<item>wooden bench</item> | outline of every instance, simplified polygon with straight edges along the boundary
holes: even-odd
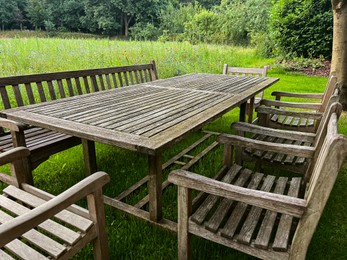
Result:
[[[243,142],[242,137],[229,135],[220,135],[218,141],[224,144],[224,165],[218,174],[219,180],[209,178],[190,172],[179,170],[171,172],[168,180],[178,186],[178,251],[179,259],[190,259],[192,255],[191,240],[191,234],[193,234],[262,259],[304,259],[310,242],[335,181],[340,168],[344,161],[347,154],[347,138],[337,133],[337,114],[332,114],[323,145],[317,149],[310,147],[285,146],[271,143],[263,144],[250,144],[246,142],[242,145],[275,152],[282,150],[293,155],[299,154],[305,157],[314,159],[314,163],[308,184],[301,189],[302,178],[268,175],[250,170],[242,167],[233,162],[232,155],[234,151],[233,147]],[[197,190],[203,192],[192,201],[192,190]]]
[[[27,159],[31,152],[25,147],[18,147],[0,154],[0,165],[11,162],[12,176],[0,173],[1,180],[6,180],[10,185],[5,188],[0,196],[0,259],[69,259],[88,243],[92,243],[94,248],[94,258],[102,260],[108,259],[108,249],[105,228],[104,206],[102,192],[102,186],[109,182],[109,177],[106,173],[98,172],[81,181],[66,191],[55,197],[22,181],[32,178]],[[88,210],[72,204],[86,197],[88,204]]]
[[[229,67],[228,64],[224,64],[223,70],[223,74],[225,75],[244,76],[265,77],[267,76],[267,71],[269,68],[269,66],[265,66],[262,68],[251,68],[233,67]],[[246,106],[246,114],[248,118],[248,122],[251,123],[255,120],[253,120],[253,115],[254,109],[260,105],[260,101],[263,99],[264,93],[262,90],[256,97],[255,97],[250,100],[247,101]]]
[[[9,109],[63,98],[121,87],[152,81],[158,79],[155,63],[153,60],[148,64],[84,70],[60,72],[41,74],[6,77],[0,78],[0,91],[2,102],[0,109]],[[81,143],[80,139],[44,129],[22,125],[15,122],[4,119],[0,119],[0,152],[4,152],[9,150],[13,147],[24,146],[28,147],[31,152],[30,159],[32,169],[36,168],[39,164],[48,159],[51,155],[69,148]],[[8,128],[10,131],[3,130]]]
[[[282,92],[276,91],[271,94],[276,97],[276,100],[262,100],[256,109],[259,119],[259,124],[265,126],[282,129],[309,132],[316,132],[318,128],[320,118],[320,114],[326,110],[331,98],[338,89],[336,74],[333,72],[329,78],[326,88],[324,93],[300,93]],[[305,100],[310,99],[315,99],[319,101],[314,103],[302,102],[293,102],[283,101],[282,97],[297,98]],[[315,114],[309,112],[317,112]]]

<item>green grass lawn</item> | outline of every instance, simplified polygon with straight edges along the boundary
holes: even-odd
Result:
[[[0,76],[5,76],[102,67],[146,63],[153,59],[157,62],[159,77],[164,78],[194,72],[222,73],[223,63],[227,63],[231,66],[260,67],[270,64],[269,76],[279,77],[280,81],[265,92],[265,97],[271,98],[270,94],[272,90],[314,92],[322,92],[327,82],[326,78],[290,73],[274,68],[275,59],[266,59],[256,56],[253,49],[225,46],[203,45],[191,45],[187,43],[129,42],[104,39],[48,39],[38,38],[0,39]],[[106,206],[107,233],[111,259],[177,259],[177,235],[154,226]],[[309,248],[307,259],[347,259],[347,202],[347,164],[341,171]],[[147,159],[145,155],[101,144],[96,144],[98,168],[111,175],[111,183],[105,186],[104,193],[109,196],[114,196],[147,174]],[[82,150],[79,146],[51,157],[33,172],[36,186],[54,194],[60,193],[83,178],[83,165]],[[205,240],[193,237],[193,259],[250,259],[249,256]],[[192,169],[198,173],[210,175],[217,170],[221,163],[221,149],[217,149],[213,154],[208,155],[203,161]],[[204,127],[209,130],[223,132],[230,132],[229,126],[231,122],[237,121],[239,111],[236,109]],[[176,196],[176,187],[169,187],[164,196],[164,216],[173,220],[177,219]],[[200,136],[195,133],[166,151],[164,155],[164,160],[169,158]],[[91,246],[77,254],[76,259],[91,259],[93,255]],[[346,115],[345,113],[340,119],[340,132],[347,134]],[[143,190],[129,198],[129,203],[141,197],[146,192]],[[5,166],[2,171],[9,171]],[[167,176],[168,170],[163,175]]]

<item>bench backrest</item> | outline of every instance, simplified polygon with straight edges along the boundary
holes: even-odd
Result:
[[[152,61],[148,64],[135,65],[85,70],[70,71],[50,73],[6,77],[0,78],[0,91],[2,102],[0,109],[6,109],[13,108],[29,104],[35,104],[52,100],[93,92],[115,88],[152,81],[158,79],[155,63],[156,62]]]

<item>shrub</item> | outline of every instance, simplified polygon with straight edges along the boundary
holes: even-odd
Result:
[[[318,57],[322,55],[327,58],[331,57],[333,19],[330,0],[309,0],[305,1],[295,0],[279,0],[273,7],[271,22],[271,31],[273,35],[273,38],[276,43],[279,54],[289,57],[297,57],[301,56],[306,57]]]

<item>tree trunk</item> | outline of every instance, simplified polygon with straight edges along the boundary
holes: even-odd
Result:
[[[347,0],[331,0],[334,16],[333,39],[333,47],[332,58],[331,71],[336,71],[338,81],[340,85],[341,89],[340,97],[340,101],[345,111],[347,110],[347,32]]]
[[[125,37],[128,38],[129,34],[129,26],[131,21],[133,17],[134,16],[130,16],[130,17],[126,14],[124,14],[124,23],[125,33]]]

